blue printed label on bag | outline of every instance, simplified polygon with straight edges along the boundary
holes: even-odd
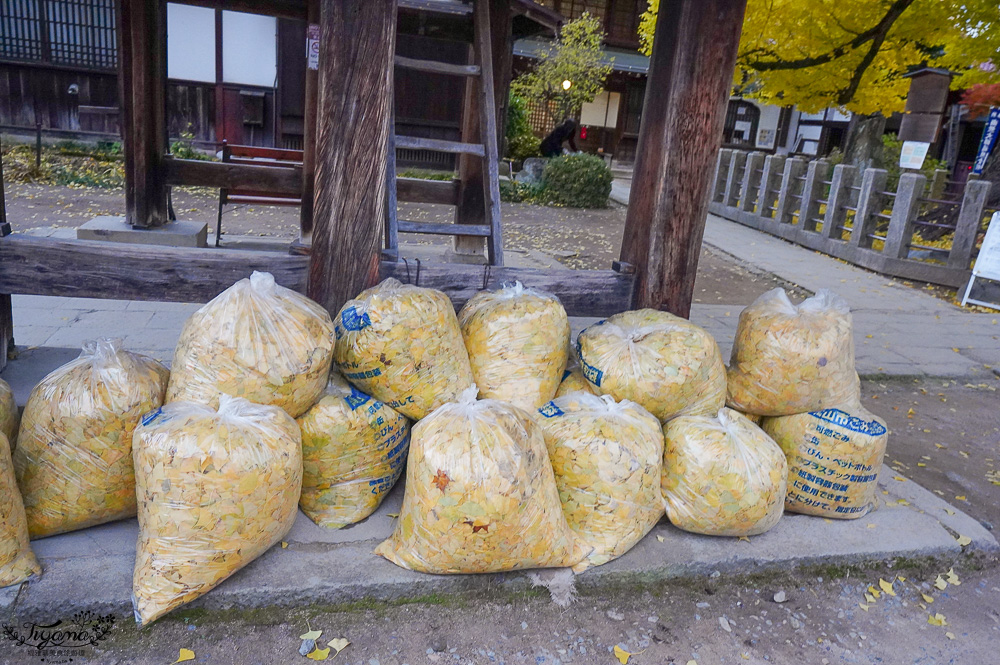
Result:
[[[359,314],[354,306],[350,306],[341,313],[341,321],[344,328],[350,331],[359,331],[371,325],[370,319],[367,313]]]
[[[141,422],[142,426],[146,426],[153,422],[162,412],[162,408],[157,408],[156,410],[148,413],[142,418]]]
[[[811,416],[857,433],[873,436],[880,436],[886,433],[886,428],[876,420],[866,421],[862,419],[851,415],[839,409],[833,408],[829,408],[821,411],[811,412]]]
[[[599,387],[601,383],[603,375],[603,371],[586,362],[583,356],[580,342],[578,340],[577,345],[577,354],[584,377],[592,384]],[[601,325],[599,323],[594,325]]]
[[[564,413],[554,402],[550,401],[550,402],[538,409],[539,413],[548,418],[564,415]]]
[[[344,376],[349,379],[358,380],[368,379],[380,376],[382,373],[380,368],[376,368],[374,369],[351,373],[347,372],[344,372]]]
[[[358,390],[352,386],[350,395],[344,398],[345,401],[351,409],[353,411],[368,402],[371,398],[370,396]]]

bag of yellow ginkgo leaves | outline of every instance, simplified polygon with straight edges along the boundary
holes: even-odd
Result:
[[[410,427],[406,418],[381,402],[357,390],[334,372],[322,397],[313,407],[298,419],[302,434],[303,458],[303,487],[300,503],[303,512],[321,527],[341,528],[359,521],[370,515],[395,484],[403,470],[409,443]]]
[[[30,547],[26,518],[21,497],[17,487],[8,443],[4,434],[0,432],[0,588],[20,583],[30,577],[41,573],[41,569]]]
[[[397,279],[389,278],[346,303],[337,316],[335,361],[342,375],[354,385],[411,419],[420,419],[439,406],[454,400],[460,393],[474,383],[469,359],[452,302],[443,292],[400,283]]]
[[[784,290],[776,288],[760,296],[740,313],[728,374],[728,406],[739,411],[764,416],[792,415],[859,401],[858,382],[855,366],[852,319],[848,303],[831,291],[821,290],[798,305],[792,304]]]
[[[405,568],[429,573],[481,573],[534,568],[574,566],[592,550],[571,530],[562,511],[552,469],[541,430],[526,411],[497,400],[476,401],[477,387],[464,390],[458,402],[444,405],[413,426],[403,505],[394,533],[376,549],[376,553]]]
[[[324,308],[302,295],[276,284],[272,274],[254,271],[249,279],[242,279],[195,312],[184,325],[174,354],[166,402],[191,401],[215,407],[221,394],[245,398],[256,403],[280,406],[294,418],[302,414],[318,399],[326,384],[334,347],[333,322]]]
[[[13,392],[8,384],[0,378],[0,432],[8,439],[10,451],[15,448],[19,422],[19,415]]]
[[[481,291],[471,298],[459,312],[458,318],[470,359],[474,379],[480,391],[480,398],[498,399],[530,411],[538,408],[554,397],[566,364],[570,330],[567,314],[556,296],[533,289],[525,289],[519,281],[495,291]]]
[[[103,339],[86,344],[78,358],[50,373],[33,389],[25,406],[13,462],[27,517],[29,531],[33,539],[62,533],[132,516],[136,511],[134,471],[132,464],[132,435],[142,416],[162,404],[168,376],[168,370],[154,359],[123,350],[120,340]]]
[[[573,569],[579,572],[592,565],[600,565],[624,554],[654,527],[664,512],[660,489],[663,452],[663,435],[658,420],[637,404],[627,401],[617,403],[608,395],[598,397],[585,391],[553,399],[538,411],[543,417],[536,419],[543,431],[564,512],[571,528],[595,550]]]
[[[725,404],[725,369],[717,343],[706,331],[696,325],[669,313],[651,309],[644,309],[619,313],[582,331],[578,337],[577,354],[583,374],[596,393],[610,395],[617,400],[627,399],[638,403],[664,423],[679,415],[714,415]]]
[[[808,413],[764,418],[761,427],[785,452],[789,464],[788,489],[784,509],[793,512],[842,519],[859,518],[875,508],[878,475],[882,465],[887,443],[887,428],[883,422],[858,404],[848,407],[830,408]]]
[[[134,456],[139,527],[133,582],[133,603],[137,622],[144,625],[204,594],[270,548],[288,532],[295,520],[302,478],[301,436],[297,423],[280,408],[255,404],[222,394],[218,411],[192,402],[173,402],[147,415],[134,434]]]
[[[716,417],[686,416],[673,419],[664,427],[665,439],[662,491],[668,517],[675,526],[694,533],[722,536],[748,536],[764,533],[780,520],[786,491],[787,465],[784,454],[775,442],[740,413],[724,408]]]

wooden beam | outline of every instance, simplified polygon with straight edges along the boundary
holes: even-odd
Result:
[[[125,167],[126,220],[134,227],[146,228],[159,226],[167,222],[167,203],[166,184],[162,176],[162,164],[166,149],[165,93],[166,77],[166,3],[159,0],[116,0],[116,11],[119,65],[118,81],[121,104],[121,127]]]
[[[473,65],[460,65],[444,62],[417,59],[396,55],[394,59],[395,66],[416,71],[446,75],[461,76],[478,76],[480,73],[480,67]]]
[[[512,76],[513,54],[513,42],[512,27],[513,11],[517,11],[520,3],[510,0],[490,0],[491,45],[492,49],[493,82],[496,116],[497,145],[501,158],[505,152],[505,137],[509,98],[509,92]],[[525,4],[533,5],[536,3],[530,2]]]
[[[476,237],[481,238],[490,235],[491,229],[489,225],[456,224],[425,222],[421,222],[398,220],[398,231],[402,233],[414,233]]]
[[[0,290],[16,294],[195,303],[206,302],[256,269],[273,273],[278,284],[305,293],[309,258],[276,252],[165,247],[93,241],[61,240],[16,234],[0,240]],[[447,293],[457,310],[480,289],[497,289],[503,282],[515,281],[556,294],[571,316],[609,316],[626,308],[632,297],[634,276],[623,271],[584,271],[475,266],[466,264],[445,264],[377,261],[377,280],[390,277]]]
[[[392,113],[393,56],[395,52],[396,0],[324,0],[320,7],[321,41],[320,45],[319,98],[314,203],[314,224],[308,286],[308,295],[333,313],[363,289],[377,283],[383,221],[385,217],[387,154]]]
[[[218,9],[294,19],[305,20],[307,15],[306,0],[175,0],[180,4],[184,4]]]
[[[298,166],[285,166],[255,165],[243,163],[221,162],[167,158],[164,162],[164,181],[170,185],[182,185],[232,189],[252,189],[256,192],[265,192],[298,195],[302,188],[302,168]]]
[[[396,182],[398,200],[410,202],[455,205],[457,200],[458,180],[442,181],[400,177]]]
[[[717,152],[720,146],[726,106],[729,97],[746,0],[666,0],[660,4],[644,104],[621,257],[636,266],[638,281],[633,306],[663,308],[683,317],[689,314]]]
[[[395,135],[396,148],[424,149],[433,151],[460,154],[473,155],[483,158],[484,150],[482,144],[409,136]]]

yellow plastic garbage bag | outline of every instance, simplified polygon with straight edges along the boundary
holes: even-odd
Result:
[[[411,428],[406,418],[388,406],[351,386],[338,373],[332,373],[327,387],[318,403],[298,419],[302,435],[303,457],[303,486],[300,505],[304,513],[321,527],[340,528],[358,522],[371,514],[400,477],[406,460]]]
[[[290,529],[296,517],[302,478],[301,436],[297,423],[280,408],[255,404],[243,399],[220,395],[218,412],[207,406],[190,402],[170,403],[144,417],[133,438],[139,527],[133,582],[133,604],[137,622],[143,625],[202,595],[276,544]]]
[[[31,539],[40,538],[133,516],[136,512],[135,483],[132,462],[132,435],[142,416],[162,404],[169,371],[154,359],[123,350],[120,340],[102,339],[85,345],[79,358],[49,373],[32,391],[25,407],[13,462],[26,513]]]
[[[466,388],[457,402],[444,405],[413,426],[403,506],[393,534],[376,548],[376,553],[405,568],[429,573],[482,573],[534,568],[574,566],[592,551],[571,529],[564,517],[541,429],[526,411],[497,400],[476,401],[477,387]]]
[[[577,353],[583,374],[597,393],[610,395],[617,400],[627,399],[638,403],[664,423],[672,418],[683,415],[715,415],[725,402],[725,369],[717,343],[707,332],[698,326],[669,313],[651,309],[621,312],[580,332],[577,344]]]
[[[831,408],[803,414],[765,418],[761,428],[782,447],[788,461],[788,489],[784,508],[789,511],[832,518],[859,518],[874,509],[877,489],[877,480],[886,449],[888,432],[884,422],[859,405]]]
[[[603,564],[624,554],[652,529],[664,512],[660,489],[663,452],[663,436],[659,421],[636,403],[628,401],[617,402],[610,396],[598,396],[585,392],[578,392],[553,400],[538,410],[542,417],[536,420],[542,428],[564,512],[571,528],[595,550],[573,570],[580,572],[590,566]]]
[[[16,447],[16,439],[18,431],[19,421],[19,414],[12,389],[6,382],[0,379],[0,432],[8,439],[10,451]]]
[[[587,381],[579,367],[575,367],[564,371],[562,380],[556,392],[555,398],[562,397],[577,392],[584,392],[590,394],[595,394],[594,390],[590,383]]]
[[[403,284],[390,277],[345,304],[337,316],[335,361],[342,375],[354,385],[411,419],[420,419],[439,406],[455,400],[459,394],[474,383],[468,355],[451,300],[440,291]]]
[[[242,397],[256,403],[279,406],[295,418],[315,403],[325,387],[332,358],[334,341],[332,320],[324,308],[300,294],[276,284],[271,274],[254,271],[250,278],[240,280],[197,311],[185,323],[174,354],[166,402],[191,401],[217,407],[220,394]]]
[[[678,528],[699,534],[725,536],[748,536],[764,533],[780,520],[786,490],[787,462],[779,446],[742,414],[723,408],[716,417],[678,417],[665,425],[665,449],[662,482],[662,491],[669,519]]]
[[[570,331],[567,314],[557,297],[546,292],[524,287],[519,281],[495,291],[481,291],[471,298],[459,312],[458,318],[470,359],[474,379],[480,391],[480,397],[504,401],[529,411],[539,408],[554,397],[566,365]]]
[[[4,434],[0,432],[0,588],[20,583],[32,576],[40,574],[41,569],[30,547],[26,517],[20,493],[17,487],[9,445]]]
[[[854,359],[854,345],[851,313],[846,302],[831,291],[821,290],[798,305],[793,305],[783,289],[777,288],[762,295],[741,312],[728,371],[728,406],[740,411],[765,416],[793,415],[856,402],[859,398]]]

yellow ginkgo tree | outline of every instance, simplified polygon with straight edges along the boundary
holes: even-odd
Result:
[[[801,111],[814,112],[831,106],[864,115],[885,114],[903,110],[909,82],[903,75],[920,65],[948,68],[955,73],[951,86],[957,90],[978,83],[1000,83],[1000,9],[996,0],[748,0],[735,74],[735,88],[740,94],[769,103],[797,106]],[[643,16],[639,30],[643,53],[650,54],[659,0],[650,0],[648,10]]]

